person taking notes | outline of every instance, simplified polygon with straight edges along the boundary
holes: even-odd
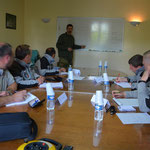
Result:
[[[41,76],[36,73],[35,72],[34,68],[31,67],[31,53],[30,46],[25,44],[21,45],[19,45],[16,49],[15,53],[15,57],[16,57],[11,67],[9,67],[9,70],[14,77],[18,85],[19,90],[20,89],[29,88],[42,84],[44,81],[44,77]]]
[[[55,58],[54,60],[56,52],[54,48],[52,47],[49,48],[47,48],[45,54],[41,59],[37,61],[35,65],[37,69],[39,74],[43,76],[54,75],[59,73],[60,72],[64,72],[67,70],[64,68],[60,68],[58,71],[57,68],[54,68],[53,63],[55,62]]]
[[[12,49],[11,45],[7,43],[0,43],[0,107],[13,102],[22,101],[25,99],[27,92],[25,91],[21,91],[14,94],[14,93],[17,89],[17,84],[15,82],[13,77],[7,69],[7,67],[8,67],[12,64],[13,60],[13,56]]]
[[[120,92],[115,90],[113,91],[112,92],[113,97],[118,98],[137,98],[138,96],[138,90],[139,86],[138,83],[141,79],[143,75],[144,71],[142,73],[142,69],[139,75],[137,79],[136,77],[137,81],[137,84],[136,82],[137,86],[137,89],[132,91],[130,91]],[[145,52],[143,58],[144,56],[143,62],[144,66],[142,68],[148,67],[147,66],[147,61],[145,61],[145,57],[148,55],[147,52]],[[149,79],[146,83],[146,86],[149,87],[150,86],[150,82],[148,81],[150,81]]]
[[[144,73],[143,73],[141,78],[139,82],[138,83],[138,97],[139,107],[140,111],[145,112],[150,112],[150,50],[146,52],[145,51],[143,61],[145,69]]]
[[[119,77],[116,78],[116,82],[130,82],[131,84],[133,83],[137,83],[141,77],[140,76],[143,71],[144,71],[143,60],[143,56],[138,54],[136,55],[135,55],[129,59],[128,63],[129,63],[130,70],[135,74],[134,76],[130,76],[125,78]]]

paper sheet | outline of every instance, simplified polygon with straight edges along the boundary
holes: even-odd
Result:
[[[123,124],[150,124],[150,115],[149,115],[146,113],[116,113],[118,117],[121,121]]]
[[[123,88],[131,88],[131,87],[130,83],[126,82],[113,82],[119,86],[121,86]]]
[[[138,100],[139,99],[119,99],[113,98],[114,101],[120,106],[120,105],[124,106],[128,106],[139,107]]]
[[[85,77],[78,76],[74,76],[74,80],[83,80]]]
[[[96,83],[102,83],[104,81],[102,77],[95,77],[94,80]]]
[[[127,112],[130,111],[136,111],[136,109],[134,107],[130,106],[118,106],[118,110],[121,111]]]
[[[59,75],[68,75],[68,72],[60,72]]]
[[[51,82],[51,86],[54,88],[59,88],[63,89],[63,83],[62,82],[58,82],[54,83]],[[46,88],[46,83],[44,83],[40,85],[39,88]]]
[[[16,102],[9,104],[6,105],[6,107],[18,105],[24,105],[28,103],[29,102],[34,99],[38,99],[39,100],[36,96],[28,92],[27,94],[28,96],[26,100],[21,102]]]
[[[81,76],[79,75],[81,75],[81,71],[78,69],[73,69],[74,76],[75,75]]]
[[[102,76],[89,76],[88,78],[91,80],[95,80],[97,84],[98,83],[104,82],[104,80]],[[114,77],[110,76],[110,78],[108,75],[108,80],[111,81],[117,78],[118,77]]]

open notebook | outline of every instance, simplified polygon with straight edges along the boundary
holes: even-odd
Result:
[[[131,88],[131,84],[127,82],[114,82],[114,83],[123,88]]]
[[[129,99],[125,98],[123,99],[119,99],[113,98],[114,101],[120,106],[128,106],[139,107],[138,100],[139,99]]]

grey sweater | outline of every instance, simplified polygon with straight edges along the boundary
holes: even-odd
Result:
[[[144,81],[139,83],[138,84],[138,97],[139,107],[140,111],[145,112],[150,112],[150,87],[149,89]]]
[[[142,73],[143,73],[145,69],[144,70],[144,66],[140,68],[136,71],[135,76],[128,77],[128,81],[131,82],[131,87],[132,91],[126,91],[125,93],[127,98],[132,98],[130,97],[134,98],[137,98],[138,92],[137,93],[138,85],[139,80],[140,81]],[[148,87],[150,83],[149,82],[145,83],[147,84]]]
[[[141,74],[145,71],[144,66],[140,68],[136,71],[136,72],[134,76],[130,76],[126,78],[129,80],[127,81],[131,83],[131,88],[132,90],[136,90],[138,85],[138,83],[141,78]]]

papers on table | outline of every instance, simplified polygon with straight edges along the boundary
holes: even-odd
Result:
[[[139,99],[119,99],[113,98],[114,101],[120,106],[120,105],[123,106],[128,106],[139,107],[138,100]]]
[[[100,83],[104,82],[104,80],[102,76],[90,76],[88,77],[90,80],[94,80],[96,83]],[[108,77],[108,80],[111,81],[117,78],[118,77],[110,77],[112,76]]]
[[[78,76],[74,76],[74,80],[83,80],[85,77]]]
[[[51,83],[51,85],[52,87],[57,89],[58,88],[64,89],[63,88],[63,83],[61,82],[57,82],[55,83]],[[39,88],[46,88],[46,83],[44,83],[40,85]]]
[[[46,88],[46,83],[44,83],[40,85],[39,88]]]
[[[146,113],[116,113],[119,118],[123,124],[150,124],[150,115],[149,115]]]
[[[68,75],[68,72],[61,72],[58,74],[63,75]]]
[[[118,106],[118,110],[121,111],[125,112],[132,111],[136,111],[136,109],[131,106]]]
[[[78,69],[74,69],[72,70],[74,74],[74,75],[79,76],[81,75],[81,71]]]
[[[104,81],[102,77],[95,77],[94,80],[96,83],[102,83]]]
[[[113,82],[116,84],[122,87],[123,88],[131,88],[131,84],[127,82]]]
[[[38,100],[39,100],[36,96],[28,92],[27,95],[27,99],[23,101],[19,102],[15,102],[10,104],[7,104],[6,107],[18,105],[24,105],[31,101],[31,100],[35,100],[33,99]]]

